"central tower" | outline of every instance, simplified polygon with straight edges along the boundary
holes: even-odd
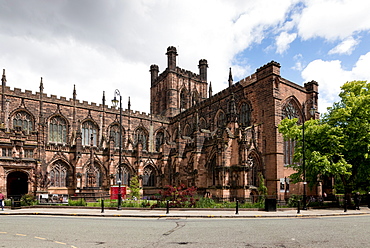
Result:
[[[160,115],[168,117],[173,117],[207,98],[207,69],[208,67],[207,60],[203,59],[199,61],[199,75],[190,71],[182,69],[176,66],[177,51],[175,47],[171,46],[167,48],[167,68],[159,75],[159,66],[154,64],[150,66],[151,80],[151,113],[155,115]]]

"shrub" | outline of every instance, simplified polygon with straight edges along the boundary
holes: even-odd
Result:
[[[140,186],[138,178],[138,176],[133,176],[130,181],[130,190],[131,194],[130,192],[132,198],[135,199],[140,199]]]
[[[196,201],[199,199],[195,198],[195,197],[197,189],[194,187],[186,188],[184,184],[182,184],[176,187],[169,185],[162,191],[159,192],[160,197],[159,195],[158,203],[151,206],[153,208],[166,206],[165,200],[166,201],[170,201],[169,206],[172,207],[182,208],[183,207],[195,207]]]
[[[21,205],[26,206],[30,206],[35,204],[36,203],[36,199],[34,195],[32,194],[26,194],[22,196],[21,199]]]
[[[209,198],[201,198],[197,201],[196,202],[195,207],[200,208],[214,208],[216,205],[215,201],[213,199]]]
[[[295,194],[291,195],[289,199],[288,198],[288,203],[287,203],[289,207],[297,207],[298,205],[298,201],[301,201],[302,199],[303,198],[299,195],[293,195]]]
[[[87,205],[85,200],[81,198],[82,199],[76,200],[69,200],[68,205],[71,206],[85,206]]]

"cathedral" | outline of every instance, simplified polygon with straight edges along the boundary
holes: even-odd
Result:
[[[156,64],[150,65],[150,114],[132,111],[129,101],[125,110],[119,106],[108,107],[104,92],[101,104],[81,102],[76,98],[76,88],[71,89],[71,98],[48,96],[44,91],[42,77],[38,92],[24,91],[18,88],[11,89],[7,83],[5,69],[2,76],[0,128],[0,190],[8,197],[27,194],[49,194],[80,198],[110,197],[113,188],[120,182],[129,195],[130,189],[130,178],[138,175],[143,197],[150,198],[167,185],[195,186],[199,194],[222,200],[245,199],[259,194],[258,189],[262,182],[267,188],[268,194],[283,200],[291,194],[302,194],[303,184],[292,184],[289,179],[292,169],[285,165],[291,163],[294,142],[284,140],[277,127],[283,118],[296,118],[300,121],[318,117],[317,113],[311,115],[307,109],[317,107],[318,93],[318,83],[314,81],[308,82],[301,86],[280,76],[280,63],[272,61],[257,69],[254,74],[234,83],[231,68],[229,72],[228,87],[215,94],[207,77],[208,62],[204,59],[199,60],[199,72],[193,72],[177,67],[177,49],[171,45],[167,50],[167,68],[161,72]]]

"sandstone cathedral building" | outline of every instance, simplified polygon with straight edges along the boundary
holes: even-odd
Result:
[[[199,74],[178,67],[176,63],[177,49],[171,46],[167,50],[167,67],[161,74],[158,65],[151,65],[150,114],[140,113],[132,110],[128,101],[128,109],[120,111],[120,107],[108,107],[104,94],[100,104],[81,102],[76,98],[76,89],[71,89],[72,98],[46,96],[41,78],[39,92],[23,91],[17,88],[11,89],[7,84],[5,69],[2,76],[0,128],[0,190],[8,197],[17,195],[46,193],[72,196],[109,197],[111,188],[120,179],[129,192],[130,180],[134,175],[138,176],[143,196],[150,197],[167,185],[176,185],[196,186],[199,194],[208,194],[217,199],[244,199],[259,193],[258,188],[263,177],[269,194],[281,198],[291,194],[301,194],[303,185],[290,183],[289,176],[294,172],[286,165],[291,163],[294,142],[284,140],[277,127],[283,117],[296,118],[300,121],[318,117],[317,113],[311,116],[307,109],[317,107],[318,85],[314,80],[301,86],[281,77],[279,63],[273,61],[257,69],[255,73],[234,84],[230,68],[227,88],[215,95],[207,78],[208,61],[204,59],[199,60]],[[308,108],[303,107],[307,102]]]

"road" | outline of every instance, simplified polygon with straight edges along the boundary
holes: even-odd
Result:
[[[164,218],[157,219],[137,218],[97,217],[30,216],[1,216],[0,223],[0,247],[61,247],[73,247],[77,248],[94,247],[208,247],[369,247],[370,241],[369,229],[370,225],[370,215],[357,216],[324,217],[318,218],[264,218],[242,219],[206,219]]]

